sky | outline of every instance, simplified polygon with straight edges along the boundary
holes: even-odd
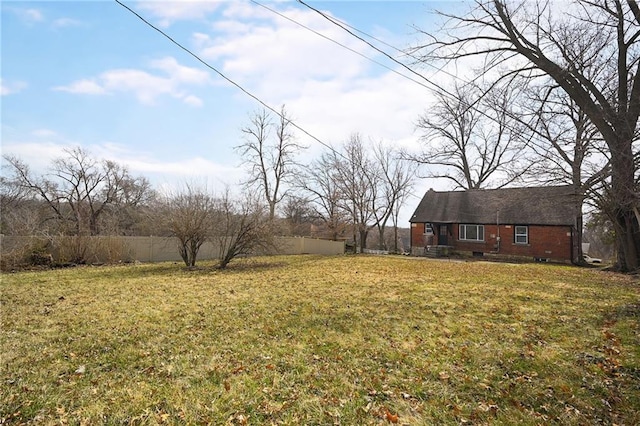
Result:
[[[136,176],[145,175],[157,189],[188,181],[201,181],[214,190],[236,185],[247,177],[236,148],[242,141],[241,129],[263,106],[114,1],[33,1],[1,1],[1,37],[0,100],[2,153],[18,156],[36,172],[44,172],[53,159],[64,155],[64,149],[81,146],[97,158],[116,160]],[[278,110],[283,104],[296,124],[319,140],[296,131],[299,142],[308,147],[299,158],[304,163],[318,157],[329,145],[337,147],[356,132],[366,139],[409,149],[419,149],[419,133],[414,126],[433,98],[425,82],[416,77],[306,6],[292,1],[121,1],[204,61],[268,105]],[[461,2],[384,1],[312,1],[308,4],[388,44],[369,39],[390,54],[411,63],[388,45],[403,50],[424,40],[415,28],[434,32],[442,22],[432,11],[462,8]],[[446,183],[420,180],[400,219],[406,222],[427,188],[448,189]],[[436,83],[451,78],[428,66],[416,69]],[[324,36],[319,35],[291,21],[305,25]]]

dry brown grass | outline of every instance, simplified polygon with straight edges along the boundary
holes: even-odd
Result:
[[[0,298],[2,305],[0,423],[89,424],[379,424],[387,423],[410,424],[640,424],[640,294],[638,283],[627,276],[563,266],[449,262],[393,257],[353,256],[332,257],[296,256],[245,259],[223,272],[208,267],[189,271],[174,263],[84,268],[2,275]]]

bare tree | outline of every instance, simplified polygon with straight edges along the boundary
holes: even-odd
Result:
[[[344,233],[346,223],[350,222],[353,233],[353,240],[362,252],[367,246],[367,237],[372,228],[377,228],[380,249],[386,249],[385,232],[388,221],[393,217],[395,231],[397,235],[397,217],[415,176],[415,168],[412,164],[401,159],[398,151],[380,143],[369,142],[366,146],[360,134],[354,134],[338,149],[332,148],[308,166],[297,181],[297,186],[307,195],[318,217],[330,232],[333,240]]]
[[[295,156],[303,147],[297,143],[292,130],[291,120],[283,105],[275,123],[268,111],[264,109],[253,114],[250,120],[250,124],[243,128],[244,142],[236,147],[243,159],[249,170],[248,186],[256,188],[262,193],[269,207],[269,219],[274,220],[277,206],[287,194],[287,185],[296,172]]]
[[[381,143],[373,145],[373,160],[379,169],[378,180],[370,182],[370,185],[378,187],[377,193],[378,197],[374,199],[374,205],[372,209],[378,231],[379,249],[386,250],[385,231],[389,219],[393,217],[394,231],[394,251],[397,252],[397,221],[400,209],[413,185],[413,181],[415,177],[415,164],[402,159],[400,152]]]
[[[165,199],[162,207],[157,213],[158,220],[162,222],[169,231],[171,236],[177,237],[178,243],[178,249],[181,257],[187,267],[195,267],[198,253],[203,244],[208,240],[212,232],[214,208],[214,199],[205,188],[201,188],[196,185],[187,183],[174,194],[169,194]]]
[[[0,233],[4,234],[23,235],[35,235],[40,219],[41,214],[38,201],[34,199],[32,194],[27,191],[14,176],[5,175],[5,166],[3,163],[3,175],[0,176]]]
[[[345,213],[340,207],[342,195],[336,176],[335,166],[337,158],[334,152],[325,152],[321,156],[306,167],[302,169],[300,174],[296,180],[296,186],[306,194],[314,211],[314,216],[318,218],[323,224],[332,240],[336,240],[344,233]]]
[[[50,171],[43,175],[32,175],[29,166],[16,157],[7,155],[4,159],[13,173],[13,184],[26,194],[44,203],[50,213],[43,218],[43,222],[56,222],[61,232],[74,235],[96,235],[100,233],[100,220],[106,211],[115,206],[134,205],[143,199],[150,190],[150,185],[145,178],[133,178],[126,168],[112,161],[101,161],[91,156],[88,152],[80,147],[64,151],[66,155],[53,161]]]
[[[213,237],[218,243],[219,251],[219,268],[224,270],[233,259],[239,256],[256,254],[261,251],[266,253],[278,251],[272,230],[273,222],[269,217],[262,205],[249,195],[245,195],[239,200],[234,200],[227,189],[224,195],[216,200],[215,205]]]
[[[307,198],[297,194],[289,194],[283,201],[282,215],[288,231],[288,235],[294,236],[309,235],[311,226],[315,220],[315,215],[310,202]]]
[[[380,180],[380,167],[369,158],[360,134],[353,134],[343,146],[341,152],[332,151],[334,174],[334,178],[341,196],[339,205],[341,209],[347,212],[352,222],[354,235],[353,239],[360,248],[360,253],[365,251],[368,233],[376,225],[372,222],[375,218],[376,200],[378,196],[379,186],[372,184]]]
[[[477,189],[493,186],[502,187],[514,182],[527,170],[523,165],[523,148],[526,144],[516,120],[512,119],[509,113],[509,107],[514,97],[509,88],[498,89],[494,88],[485,92],[471,85],[464,86],[456,85],[454,93],[438,92],[436,105],[420,117],[417,126],[424,132],[420,139],[426,146],[420,154],[404,153],[404,157],[422,165],[430,166],[425,177],[432,178],[444,178],[453,182],[456,188]]]
[[[598,193],[604,181],[609,177],[610,169],[608,154],[597,130],[586,114],[562,91],[558,90],[557,85],[545,85],[541,87],[530,87],[527,98],[523,97],[521,104],[524,115],[519,119],[535,136],[529,144],[529,150],[532,154],[532,166],[529,173],[534,181],[541,185],[568,184],[573,186],[576,195],[576,219],[574,233],[573,263],[584,264],[582,253],[583,207],[585,200],[597,201],[600,197]],[[528,122],[525,117],[531,118]]]
[[[636,172],[632,147],[637,133],[640,112],[640,6],[634,0],[598,0],[578,2],[570,13],[555,8],[565,4],[547,1],[509,2],[498,0],[477,0],[475,8],[466,16],[446,15],[450,26],[440,35],[428,35],[433,41],[421,47],[426,60],[438,59],[455,60],[472,56],[484,56],[484,64],[509,63],[512,71],[503,74],[503,78],[512,78],[517,75],[530,80],[544,76],[552,78],[590,119],[607,145],[611,161],[610,207],[608,211],[615,229],[619,269],[632,272],[640,267],[640,220],[637,214],[639,199],[635,178]],[[600,71],[590,75],[583,71],[596,68]],[[486,70],[493,68],[490,64]]]

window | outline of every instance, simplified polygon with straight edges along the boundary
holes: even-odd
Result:
[[[514,242],[517,244],[528,244],[528,227],[526,226],[515,226],[514,235]]]
[[[460,224],[459,227],[459,239],[469,241],[484,241],[484,225],[474,225]]]
[[[432,225],[430,223],[426,223],[428,224],[425,224],[425,234],[428,235],[432,235],[434,234]]]

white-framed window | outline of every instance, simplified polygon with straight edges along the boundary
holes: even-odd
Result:
[[[470,241],[484,241],[484,225],[459,224],[459,240]]]
[[[430,223],[426,223],[428,224],[425,224],[425,230],[424,234],[427,235],[434,235],[434,233],[432,225]]]
[[[528,244],[528,227],[526,226],[515,226],[514,229],[514,242],[517,244]]]

